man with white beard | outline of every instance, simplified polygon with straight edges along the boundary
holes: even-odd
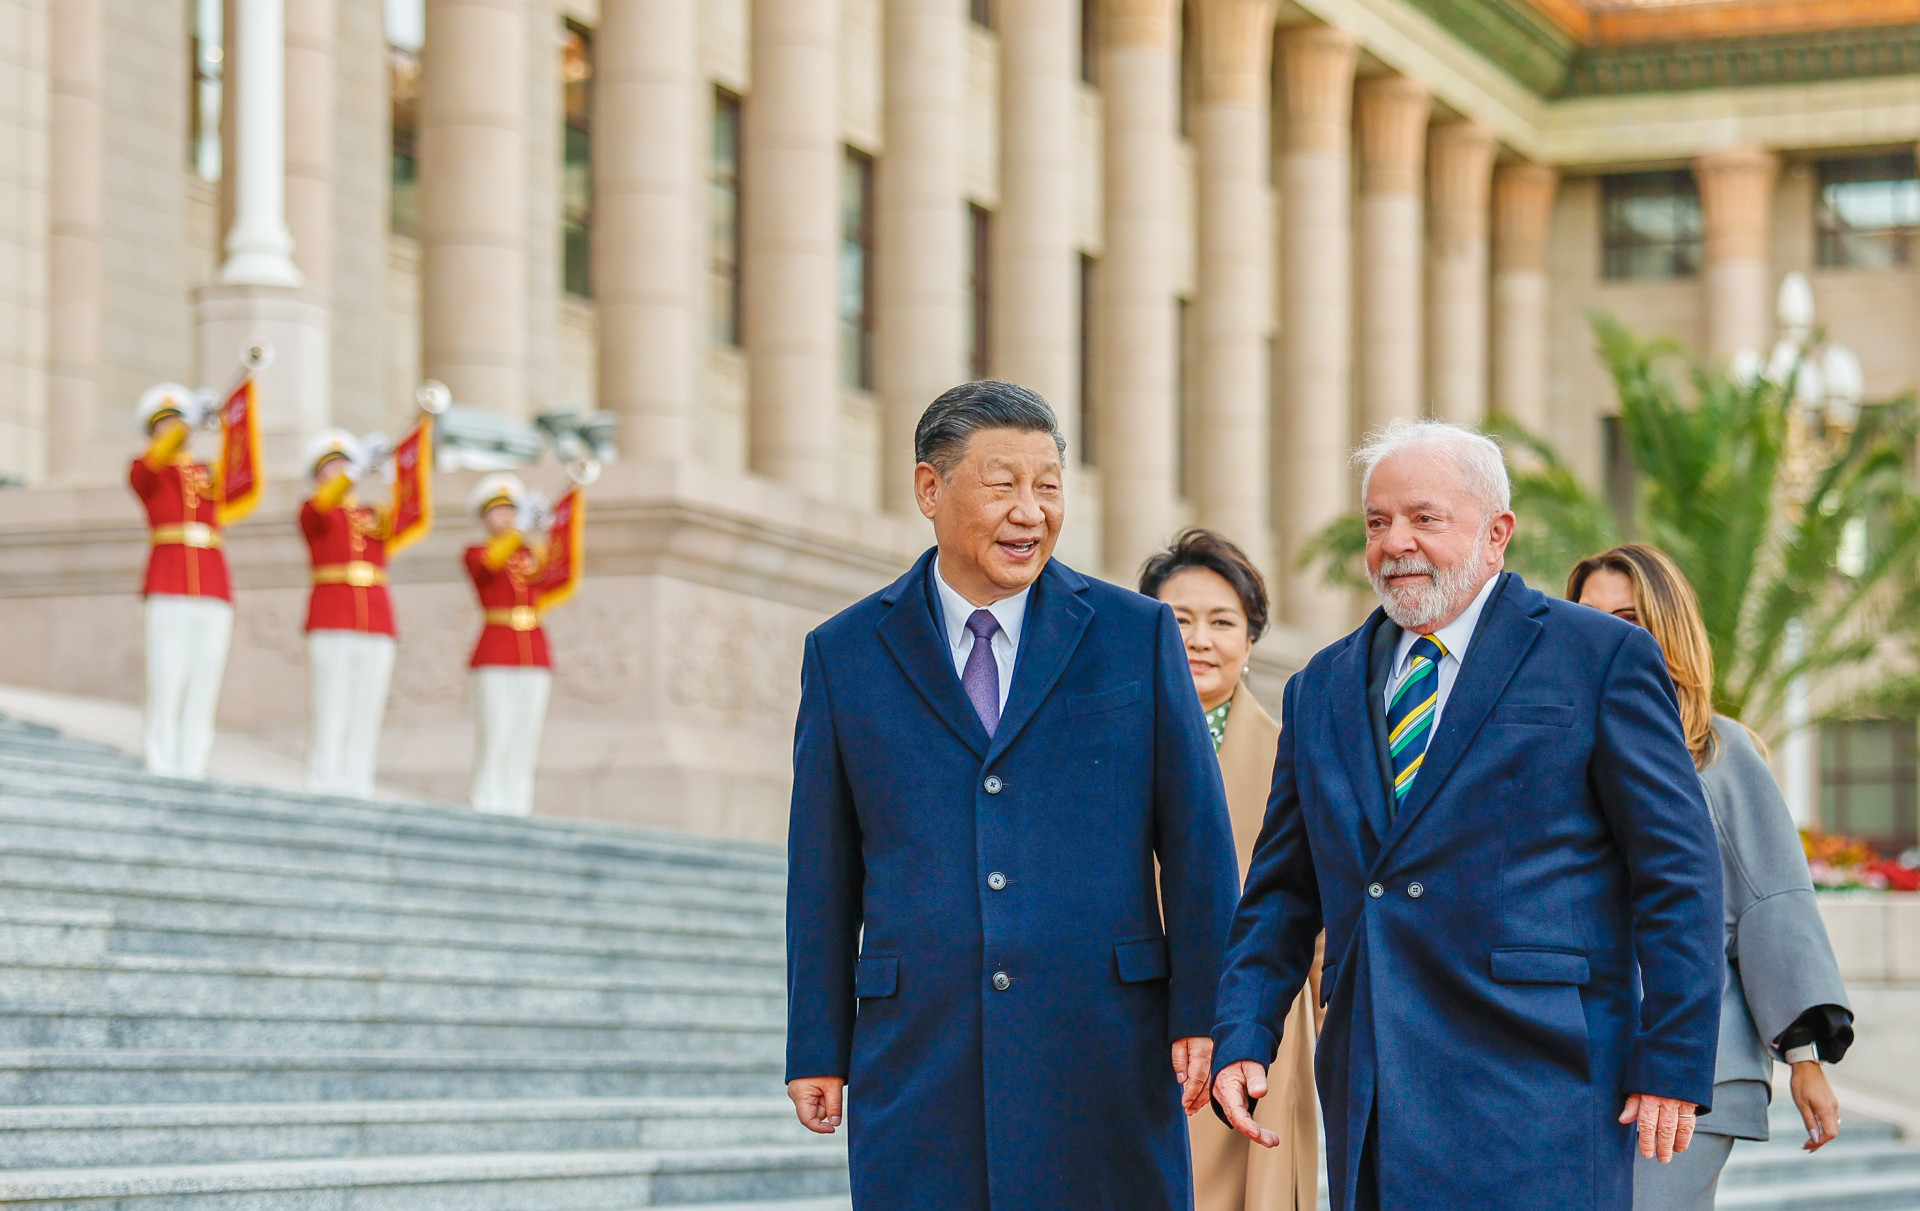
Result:
[[[1399,422],[1361,448],[1369,576],[1382,605],[1360,629],[1317,655],[1285,688],[1282,733],[1268,810],[1230,938],[1215,1027],[1215,1108],[1231,1126],[1270,1148],[1277,1141],[1249,1114],[1324,926],[1326,1021],[1316,1052],[1333,1208],[1630,1208],[1633,1147],[1664,1162],[1684,1149],[1711,1096],[1723,969],[1718,850],[1659,648],[1646,632],[1603,613],[1544,596],[1502,569],[1515,522],[1502,452],[1485,436],[1441,422]]]

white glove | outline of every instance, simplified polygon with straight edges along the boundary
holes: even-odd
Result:
[[[217,428],[221,418],[221,401],[209,390],[201,389],[192,393],[182,407],[182,418],[190,429]]]
[[[392,463],[393,443],[386,435],[376,432],[365,435],[360,444],[361,449],[359,459],[350,461],[347,473],[354,483],[358,484],[378,473],[385,482],[391,482],[393,475]]]
[[[545,497],[537,492],[530,492],[516,511],[516,528],[525,536],[543,535],[552,522],[551,508]]]

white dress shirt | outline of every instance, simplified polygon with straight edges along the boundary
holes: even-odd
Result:
[[[1432,633],[1446,653],[1439,662],[1437,697],[1428,736],[1437,735],[1439,721],[1484,607],[1501,577],[1498,572],[1490,578],[1459,617]],[[1389,709],[1395,693],[1407,675],[1410,650],[1420,636],[1417,632],[1403,629],[1396,648],[1393,667],[1385,692],[1384,702]]]
[[[998,670],[1000,710],[1004,711],[1010,691],[1022,625],[1031,585],[1016,594],[984,607],[992,613],[1000,626],[991,639],[991,648]],[[939,572],[939,558],[933,560],[934,579],[957,676],[962,674],[976,638],[966,624],[977,608],[947,584]]]

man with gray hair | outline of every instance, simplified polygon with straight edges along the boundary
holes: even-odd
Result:
[[[1288,683],[1271,798],[1231,937],[1215,1027],[1215,1107],[1229,1124],[1267,1147],[1277,1141],[1249,1115],[1324,927],[1326,1017],[1317,1059],[1333,1207],[1351,1209],[1434,1207],[1620,1209],[1632,1206],[1632,1148],[1665,1162],[1685,1147],[1711,1096],[1723,968],[1718,848],[1659,648],[1647,632],[1601,612],[1544,596],[1502,569],[1515,524],[1503,455],[1490,439],[1456,425],[1396,422],[1360,449],[1369,577],[1382,605],[1359,630],[1320,653]]]
[[[854,1206],[861,1211],[1054,1211],[1087,1208],[1180,1211],[1193,1205],[1185,1113],[1205,1106],[1215,996],[1238,868],[1220,775],[1175,618],[1166,604],[1075,573],[1050,557],[1063,520],[1061,439],[1051,407],[1031,390],[990,380],[957,386],[929,405],[916,430],[915,495],[936,542],[896,583],[837,615],[807,636],[795,746],[788,891],[789,1092],[803,1124],[828,1134],[847,1117]]]

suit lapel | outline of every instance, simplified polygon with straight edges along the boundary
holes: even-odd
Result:
[[[908,572],[882,593],[882,599],[890,608],[879,625],[880,637],[907,679],[937,716],[977,755],[984,758],[988,748],[988,737],[954,670],[952,654],[938,625],[932,600],[931,570],[936,551],[928,551]],[[1028,618],[1034,618],[1030,604]]]
[[[1369,652],[1379,625],[1383,625],[1384,615],[1377,610],[1373,618],[1352,638],[1334,663],[1334,682],[1337,688],[1333,709],[1340,753],[1363,813],[1362,841],[1369,852],[1387,833],[1389,821],[1385,790],[1379,771],[1369,705]]]
[[[1028,599],[1008,702],[985,755],[989,762],[1007,749],[1033,717],[1061,677],[1095,612],[1080,596],[1088,586],[1083,578],[1056,560],[1049,560]]]
[[[1377,862],[1384,859],[1436,795],[1466,751],[1545,627],[1533,616],[1541,596],[1509,573],[1502,573],[1503,580],[1489,600],[1447,701],[1419,772],[1405,802],[1400,805]]]

